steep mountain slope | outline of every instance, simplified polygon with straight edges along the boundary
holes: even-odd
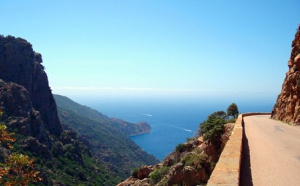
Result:
[[[119,123],[114,122],[117,121],[108,117],[88,107],[79,104],[63,96],[55,95],[55,99],[58,107],[58,113],[62,123],[65,127],[74,129],[79,135],[79,139],[90,148],[99,159],[102,162],[111,170],[125,179],[133,168],[143,165],[149,165],[158,163],[158,160],[144,151],[125,135],[128,132],[121,132],[125,127],[119,127]],[[134,125],[134,124],[119,120],[127,125]],[[116,123],[117,125],[112,125],[112,123]]]
[[[78,141],[75,133],[70,130],[63,130],[58,117],[56,105],[48,83],[47,76],[42,65],[42,60],[41,55],[33,51],[31,44],[23,39],[10,36],[0,36],[0,108],[3,113],[0,118],[0,122],[6,124],[8,130],[15,133],[16,142],[13,144],[14,148],[10,149],[0,146],[0,162],[9,155],[14,152],[26,154],[36,159],[36,163],[43,179],[38,185],[65,185],[96,184],[113,185],[120,180],[120,177],[107,169],[96,161],[88,148]]]
[[[101,161],[96,161],[92,151],[79,140],[76,133],[69,128],[64,130],[57,114],[57,107],[49,86],[47,76],[42,65],[42,59],[41,55],[33,51],[32,45],[23,39],[10,36],[5,37],[0,34],[0,109],[3,113],[0,118],[0,122],[6,124],[8,130],[15,133],[16,142],[13,143],[14,148],[10,149],[6,148],[2,143],[0,146],[0,163],[8,156],[14,152],[26,154],[36,159],[37,168],[41,172],[42,182],[36,183],[39,185],[114,185],[123,179],[122,178]],[[109,134],[125,135],[115,130],[111,130],[111,132],[108,127],[105,132],[107,133],[107,138],[115,138],[115,136]],[[111,151],[108,156],[122,158],[120,154],[116,155]],[[120,143],[120,141],[116,140],[112,142]],[[127,143],[126,138],[123,143]],[[128,145],[132,145],[131,140]],[[118,144],[110,144],[114,146]]]
[[[5,123],[10,131],[15,133],[16,142],[13,144],[14,148],[8,149],[3,146],[0,146],[0,162],[9,155],[14,152],[25,154],[36,159],[35,163],[41,173],[40,175],[44,180],[37,185],[65,185],[94,184],[113,185],[122,179],[112,172],[106,169],[104,165],[97,163],[88,148],[78,141],[75,133],[69,130],[62,130],[61,135],[54,135],[49,133],[45,126],[40,113],[32,106],[29,93],[24,87],[12,82],[7,83],[0,79],[0,94],[1,110],[5,111],[0,119],[1,123]]]
[[[275,119],[282,120],[282,121],[296,125],[300,125],[300,70],[300,26],[299,26],[295,35],[295,38],[292,43],[292,49],[290,57],[288,64],[289,69],[286,75],[285,79],[283,83],[281,92],[278,97],[273,109],[271,117]]]
[[[128,136],[132,136],[140,134],[149,133],[151,130],[151,126],[148,124],[144,122],[137,123],[135,124],[128,122],[115,118],[110,118],[95,110],[85,106],[79,104],[64,96],[58,95],[54,95],[55,101],[56,99],[56,104],[61,108],[67,110],[69,110],[88,119],[103,123],[108,124],[116,128]]]

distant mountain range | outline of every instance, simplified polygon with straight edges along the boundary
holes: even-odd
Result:
[[[86,106],[81,105],[64,96],[58,95],[54,95],[55,100],[58,107],[62,109],[71,111],[78,115],[84,116],[85,118],[115,127],[127,136],[133,136],[141,134],[150,133],[151,129],[151,126],[145,122],[141,122],[134,124],[135,123],[126,122],[126,121],[115,118],[110,118],[107,116],[93,109]]]

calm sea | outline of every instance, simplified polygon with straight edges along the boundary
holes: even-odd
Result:
[[[153,155],[160,160],[173,151],[176,146],[180,143],[184,143],[186,139],[195,136],[198,130],[199,124],[206,119],[208,115],[216,111],[222,110],[226,111],[227,107],[231,104],[230,102],[208,101],[191,101],[187,102],[183,101],[168,101],[164,102],[160,101],[132,101],[108,102],[110,101],[98,101],[86,102],[86,105],[91,107],[110,117],[114,117],[135,123],[136,122],[144,121],[150,124],[152,128],[151,134],[146,134],[130,137],[133,141],[148,153]],[[271,112],[275,101],[259,101],[256,103],[251,100],[244,100],[237,103],[240,112]]]

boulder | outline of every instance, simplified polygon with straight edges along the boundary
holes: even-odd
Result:
[[[150,176],[148,175],[153,171],[153,167],[151,166],[143,166],[138,170],[137,177],[140,181],[141,180]]]
[[[198,145],[201,146],[199,145],[203,144],[203,140],[204,142],[203,137],[204,136],[200,136],[197,140],[198,140]]]

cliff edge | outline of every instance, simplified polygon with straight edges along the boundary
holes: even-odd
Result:
[[[278,97],[273,109],[272,113],[271,118],[280,120],[295,125],[300,125],[300,70],[300,24],[296,33],[295,38],[292,43],[292,49],[290,57],[288,64],[289,69],[287,73],[285,79],[283,83],[281,92]]]
[[[49,86],[48,79],[43,67],[42,62],[42,58],[41,54],[34,52],[32,48],[32,45],[25,40],[21,38],[16,38],[12,36],[8,36],[6,37],[0,36],[0,79],[6,82],[13,82],[23,87],[27,90],[29,94],[30,100],[34,109],[40,111],[41,119],[44,124],[46,129],[52,134],[59,135],[62,133],[62,127],[60,124],[59,119],[57,114],[57,110],[55,102]]]

